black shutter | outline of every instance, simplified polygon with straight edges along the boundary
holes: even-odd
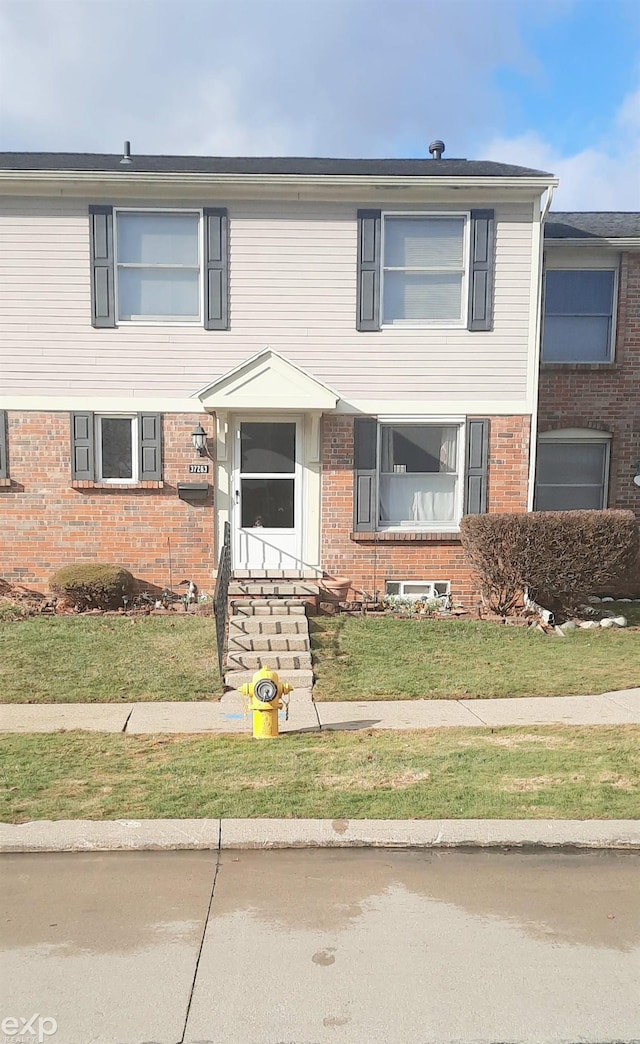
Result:
[[[90,205],[89,210],[90,232],[92,325],[99,328],[115,327],[115,311],[113,210],[111,206]]]
[[[228,237],[228,216],[226,208],[205,208],[203,212],[204,218],[204,256],[205,274],[204,283],[204,327],[210,330],[229,330],[229,260]]]
[[[487,331],[492,329],[493,323],[495,215],[493,210],[471,210],[471,237],[469,288],[468,330],[473,331]]]
[[[478,420],[474,419],[467,422],[467,433],[464,514],[478,514],[487,512],[488,462],[489,436],[489,419]]]
[[[380,329],[381,246],[381,212],[377,210],[357,210],[358,228],[357,308],[356,327],[358,331],[376,331]]]
[[[93,481],[95,476],[94,459],[94,413],[71,413],[71,455],[72,479],[78,481]]]
[[[162,476],[161,439],[161,414],[142,413],[138,415],[139,437],[139,481],[160,481]]]
[[[377,422],[374,418],[356,418],[354,422],[354,532],[376,531],[377,526]]]
[[[7,422],[6,411],[0,409],[0,479],[4,479],[8,478],[8,450],[7,427]]]

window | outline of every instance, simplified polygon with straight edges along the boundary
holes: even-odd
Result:
[[[610,269],[595,270],[547,270],[545,274],[544,316],[542,360],[549,362],[610,362],[613,354],[614,309],[616,272]]]
[[[466,290],[467,220],[466,215],[451,215],[433,216],[390,215],[384,217],[383,255],[383,325],[462,325],[465,321],[466,303]]]
[[[390,596],[398,596],[417,600],[441,598],[445,599],[450,593],[450,581],[385,581],[385,595]]]
[[[95,418],[96,434],[97,480],[102,482],[123,483],[134,483],[138,481],[137,427],[136,417],[98,416]]]
[[[155,321],[189,323],[202,321],[200,218],[199,212],[127,211],[116,211],[116,293],[118,322],[144,322]]]
[[[556,510],[601,509],[607,506],[608,471],[610,438],[601,432],[573,430],[564,432],[545,433],[541,435],[538,446],[535,509],[543,511]]]
[[[461,513],[459,501],[459,425],[403,424],[399,425],[381,425],[379,435],[380,441],[379,464],[379,522],[382,528],[405,526],[413,528],[457,524]]]

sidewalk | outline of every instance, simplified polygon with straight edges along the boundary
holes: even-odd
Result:
[[[281,711],[280,731],[284,733],[329,730],[390,729],[406,730],[445,727],[488,727],[556,724],[582,726],[640,724],[640,688],[587,696],[516,698],[511,699],[314,702],[308,689],[295,690],[291,695],[289,721]],[[251,734],[251,722],[244,716],[242,700],[238,692],[227,692],[220,702],[153,702],[121,704],[5,704],[0,706],[0,731],[18,733],[49,732],[72,729],[135,734],[172,733]]]

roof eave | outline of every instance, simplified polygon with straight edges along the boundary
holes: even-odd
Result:
[[[606,237],[598,236],[596,237],[582,236],[574,238],[566,237],[550,238],[545,238],[544,243],[545,247],[550,246],[595,247],[612,247],[620,249],[640,249],[640,237]]]
[[[402,186],[414,188],[467,186],[473,188],[486,188],[498,185],[505,188],[534,189],[540,192],[559,184],[558,178],[550,176],[425,176],[400,174],[390,175],[364,175],[250,174],[199,172],[117,171],[31,170],[1,169],[0,182],[29,184],[36,183],[51,184],[60,182],[79,185],[104,184],[125,184],[159,186],[172,186],[180,183],[207,186],[231,184],[282,187],[297,185],[312,187],[339,187],[362,186],[381,188]]]

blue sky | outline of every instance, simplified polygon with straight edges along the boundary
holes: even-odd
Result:
[[[133,151],[195,154],[426,155],[430,139],[442,136],[449,156],[499,159],[554,171],[562,180],[553,206],[568,209],[640,209],[640,3],[629,0],[109,0],[0,0],[0,149],[119,152],[123,138],[131,138]]]

